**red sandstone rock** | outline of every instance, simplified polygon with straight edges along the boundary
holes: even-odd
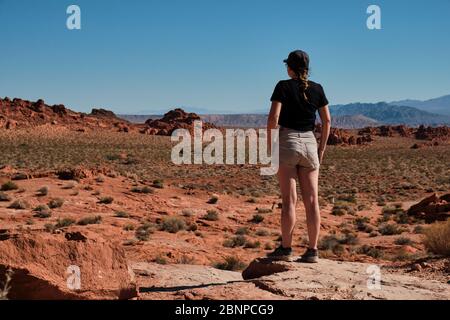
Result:
[[[177,108],[168,112],[160,119],[154,120],[150,119],[146,121],[147,128],[141,131],[142,132],[148,134],[165,135],[163,136],[171,135],[174,130],[179,129],[188,129],[192,134],[194,121],[201,121],[201,117],[194,113],[188,113],[181,109]],[[207,122],[202,122],[202,129],[205,130],[212,128],[216,128],[215,126]]]
[[[120,244],[111,243],[103,239],[96,234],[84,230],[65,234],[36,233],[9,235],[6,231],[0,241],[0,281],[3,281],[6,270],[11,269],[13,273],[10,292],[7,296],[11,299],[127,299],[138,296],[133,274],[127,264],[125,253]],[[80,290],[68,285],[68,280],[71,275],[68,271],[74,266],[80,270]]]
[[[448,201],[450,198],[450,194],[442,195],[444,196],[438,197],[435,193],[414,205],[410,207],[407,211],[408,215],[416,216],[424,219],[428,222],[432,222],[438,220],[445,220],[450,218],[450,202]]]

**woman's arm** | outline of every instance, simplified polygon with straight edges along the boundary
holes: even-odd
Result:
[[[322,125],[321,135],[319,147],[319,159],[320,163],[322,163],[328,139],[330,133],[331,125],[331,116],[329,110],[328,105],[325,106],[319,109],[319,114],[321,119]]]
[[[282,103],[277,101],[273,101],[272,103],[270,112],[268,117],[267,126],[267,141],[268,151],[271,153],[272,148],[271,143],[272,142],[271,131],[272,129],[276,129],[278,126],[278,122],[281,109]]]

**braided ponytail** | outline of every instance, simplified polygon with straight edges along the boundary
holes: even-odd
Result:
[[[296,70],[297,79],[300,83],[300,91],[303,95],[303,97],[305,101],[309,101],[308,100],[306,93],[306,89],[307,90],[309,86],[308,82],[309,70],[307,69],[301,69],[297,71]]]

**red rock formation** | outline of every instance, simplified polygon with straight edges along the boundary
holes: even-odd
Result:
[[[409,216],[410,215],[425,219],[428,222],[432,222],[438,220],[444,220],[450,218],[450,194],[448,194],[438,197],[437,194],[433,194],[414,205],[409,208],[407,212]]]
[[[41,99],[35,102],[25,100],[16,98],[12,100],[6,97],[0,100],[0,129],[4,128],[10,130],[18,128],[25,128],[46,125],[53,125],[64,126],[76,130],[83,128],[83,130],[90,129],[105,129],[114,130],[122,132],[128,132],[134,129],[139,130],[126,121],[118,118],[113,112],[102,109],[93,109],[89,115],[72,111],[61,104],[49,106]]]
[[[10,268],[13,272],[10,291],[8,295],[10,299],[123,299],[129,299],[137,296],[137,291],[133,275],[127,263],[125,253],[120,243],[110,243],[96,234],[80,229],[73,228],[70,232],[56,235],[42,232],[35,232],[27,234],[11,234],[5,230],[1,231],[0,246],[0,282],[4,281],[5,273]],[[76,266],[80,272],[80,289],[72,288],[68,285],[70,274],[70,266]]]
[[[194,121],[201,121],[201,117],[194,113],[188,113],[181,109],[177,108],[168,112],[160,119],[154,120],[150,119],[146,121],[147,128],[144,128],[141,132],[146,134],[167,135],[171,135],[174,130],[179,129],[188,129],[192,134]],[[212,128],[217,128],[213,124],[206,122],[202,122],[202,129],[205,130]]]
[[[328,141],[328,145],[361,145],[369,143],[374,140],[371,135],[364,132],[364,135],[356,136],[349,130],[336,128],[332,128],[330,134]],[[320,132],[321,128],[318,125],[315,131]]]

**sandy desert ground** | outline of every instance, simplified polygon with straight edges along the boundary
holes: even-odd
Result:
[[[276,177],[260,177],[258,168],[250,165],[205,165],[175,166],[170,161],[171,142],[169,137],[126,133],[99,131],[78,132],[62,127],[41,127],[0,132],[1,195],[0,222],[3,243],[22,236],[76,234],[113,243],[123,251],[128,264],[133,266],[140,288],[154,287],[157,277],[149,277],[149,270],[160,270],[160,276],[172,273],[166,269],[178,265],[197,265],[211,267],[204,269],[210,280],[212,270],[240,271],[256,258],[263,256],[279,244],[280,201]],[[411,148],[418,140],[402,137],[375,137],[372,143],[360,146],[329,146],[321,172],[320,187],[322,222],[321,257],[329,260],[378,264],[395,274],[405,274],[446,284],[449,280],[450,260],[441,252],[431,252],[424,242],[426,230],[438,223],[419,216],[408,215],[408,209],[426,197],[448,194],[450,189],[450,146],[448,142]],[[214,298],[234,298],[251,291],[246,283],[232,288],[196,289],[196,296]],[[305,218],[303,206],[298,202],[298,224],[295,234],[295,252],[300,255],[306,244]],[[140,299],[185,298],[180,287],[173,290],[141,290]],[[255,291],[249,298],[280,297],[270,292],[259,293]],[[177,270],[180,279],[188,279],[189,272]],[[230,280],[237,274],[215,276]],[[47,264],[58,264],[51,257],[47,257]],[[439,219],[445,221],[448,210]]]

